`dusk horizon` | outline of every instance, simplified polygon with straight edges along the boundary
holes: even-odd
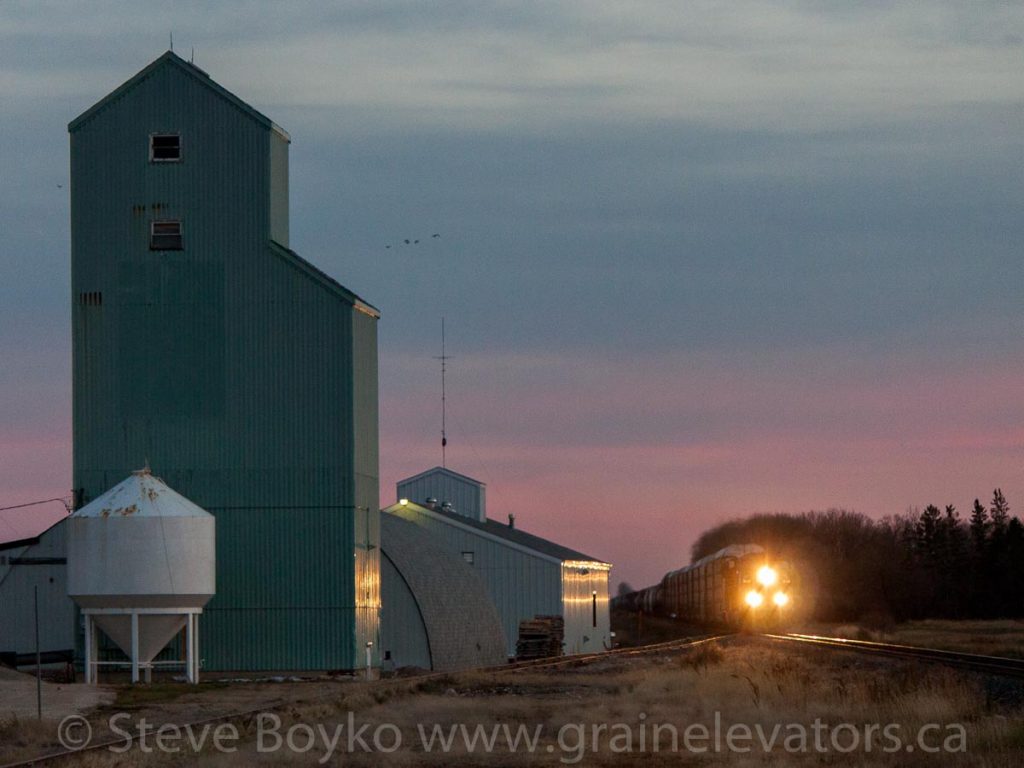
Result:
[[[954,3],[933,2],[927,22],[907,11],[800,3],[781,10],[750,2],[727,14],[701,3],[686,15],[660,5],[642,16],[582,2],[483,9],[453,1],[428,13],[404,3],[343,9],[326,19],[274,11],[253,18],[240,6],[186,14],[122,10],[111,30],[112,5],[59,18],[16,3],[0,7],[0,64],[8,141],[0,149],[6,242],[0,266],[0,508],[71,494],[71,317],[67,123],[162,54],[172,28],[176,50],[291,135],[291,248],[380,310],[380,504],[395,502],[395,481],[441,464],[441,317],[446,327],[447,467],[487,483],[488,515],[613,563],[612,581],[644,586],[688,562],[696,537],[715,524],[756,513],[848,509],[876,519],[930,504],[955,504],[962,516],[1001,487],[1015,515],[1024,509],[1022,388],[1024,380],[1019,244],[1024,234],[1021,133],[1023,13],[996,6],[978,17]],[[0,535],[8,538],[62,512],[56,503],[3,517]]]

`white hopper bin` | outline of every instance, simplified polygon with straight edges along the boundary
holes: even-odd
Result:
[[[215,592],[215,518],[152,475],[148,468],[137,472],[71,515],[68,520],[68,595],[81,607],[85,622],[85,682],[95,684],[98,665],[95,627],[101,628],[130,658],[133,682],[138,682],[141,669],[149,679],[156,655],[185,627],[185,674],[190,682],[198,682],[198,617]]]

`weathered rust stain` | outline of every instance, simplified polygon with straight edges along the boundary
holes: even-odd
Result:
[[[125,516],[129,516],[133,514],[138,510],[137,505],[134,504],[120,511],[121,514]]]

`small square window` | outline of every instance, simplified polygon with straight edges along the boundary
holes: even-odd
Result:
[[[182,226],[180,220],[162,220],[151,222],[151,233],[150,250],[182,250]]]
[[[150,137],[150,158],[151,162],[176,162],[181,160],[181,146],[179,134],[152,134]]]
[[[462,551],[462,557],[465,562],[469,564],[474,564],[474,551]]]

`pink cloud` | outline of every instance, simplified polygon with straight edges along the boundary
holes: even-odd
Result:
[[[71,479],[71,447],[69,435],[61,431],[28,437],[20,431],[0,434],[0,507],[8,507],[45,499],[66,497],[70,495]],[[64,515],[65,511],[60,502],[17,509],[0,511],[0,541],[31,537],[46,529]]]

